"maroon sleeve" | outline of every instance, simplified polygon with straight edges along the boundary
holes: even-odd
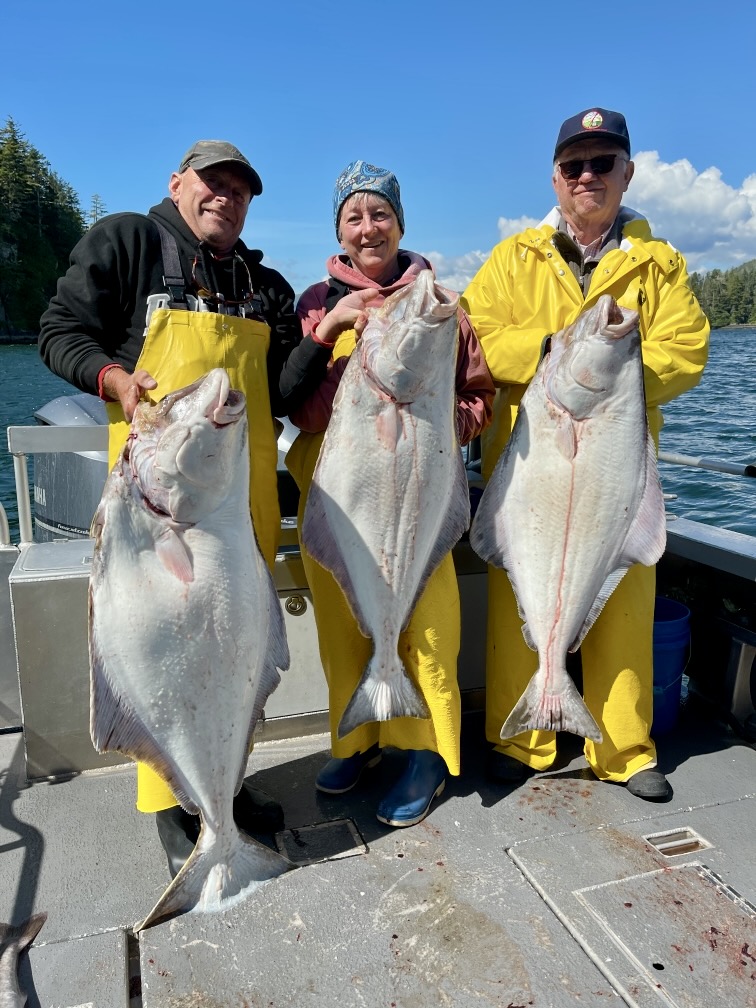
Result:
[[[456,381],[457,403],[457,427],[461,445],[465,445],[484,430],[491,421],[493,412],[494,386],[479,342],[468,316],[463,310],[459,308],[459,340]]]

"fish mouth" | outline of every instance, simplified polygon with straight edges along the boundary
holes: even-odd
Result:
[[[239,391],[229,388],[224,401],[220,401],[206,414],[209,419],[217,428],[238,422],[244,412],[246,403],[245,398]]]
[[[231,388],[228,373],[222,368],[217,368],[190,385],[164,397],[155,408],[154,416],[156,420],[168,418],[173,410],[181,417],[182,412],[191,409],[191,405],[216,427],[222,427],[237,422],[244,413],[246,404],[245,396],[238,390]]]
[[[599,330],[601,334],[611,339],[621,339],[637,326],[639,316],[637,312],[630,309],[622,308],[611,295],[603,295],[598,305],[600,315],[599,322]]]

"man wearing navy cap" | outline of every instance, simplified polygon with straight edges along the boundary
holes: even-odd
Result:
[[[566,119],[559,130],[554,150],[552,182],[558,202],[539,225],[501,241],[469,285],[462,299],[482,345],[495,384],[499,386],[494,421],[483,444],[483,473],[488,479],[512,431],[521,398],[534,375],[548,337],[566,327],[603,295],[611,294],[621,306],[639,312],[646,401],[650,430],[657,441],[662,422],[659,406],[696,385],[707,358],[709,325],[690,288],[684,259],[667,241],[653,237],[647,220],[621,202],[634,173],[628,129],[623,114],[595,106]],[[651,801],[669,800],[672,788],[657,767],[655,744],[650,736],[653,708],[652,638],[656,569],[634,563],[620,583],[581,645],[584,701],[602,731],[603,742],[585,739],[585,757],[598,779],[623,784],[634,796]],[[513,593],[506,572],[489,566],[486,736],[491,746],[487,767],[491,780],[510,784],[551,766],[556,756],[556,733],[535,729],[504,740],[499,730],[524,691],[534,671],[533,652],[526,646]]]

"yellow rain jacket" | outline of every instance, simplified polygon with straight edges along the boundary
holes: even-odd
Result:
[[[160,308],[152,313],[144,345],[134,371],[144,367],[158,383],[152,395],[154,401],[195,381],[213,368],[222,367],[228,371],[232,387],[245,393],[249,426],[250,476],[250,505],[257,539],[266,562],[273,567],[280,530],[277,488],[277,440],[270,408],[266,360],[271,330],[266,323],[252,319],[208,312]],[[137,763],[137,808],[143,812],[156,812],[178,804],[170,788],[148,765]],[[115,462],[128,436],[129,427],[119,403],[108,403],[110,467]]]
[[[659,406],[698,384],[707,357],[710,326],[690,288],[684,257],[665,241],[653,238],[647,221],[625,207],[620,210],[624,223],[620,247],[607,252],[598,262],[585,297],[574,274],[552,241],[561,217],[556,207],[542,224],[501,241],[467,288],[461,300],[476,330],[497,389],[493,423],[483,435],[483,475],[488,479],[511,433],[520,401],[538,366],[545,338],[569,325],[604,294],[611,294],[621,306],[638,311],[649,425],[656,442],[663,422]],[[605,735],[601,745],[586,739],[585,756],[598,778],[621,781],[656,763],[656,751],[649,734],[653,712],[652,633],[656,570],[635,564],[625,576],[581,646],[585,702]],[[551,765],[556,755],[555,735],[547,732],[527,732],[507,741],[500,740],[500,729],[538,666],[536,656],[525,644],[514,596],[506,572],[489,567],[486,737],[494,746],[539,771]]]

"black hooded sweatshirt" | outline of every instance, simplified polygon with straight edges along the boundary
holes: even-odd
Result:
[[[124,213],[110,215],[95,224],[72,250],[68,272],[58,281],[57,291],[40,321],[39,352],[49,369],[83,391],[97,394],[98,373],[109,363],[118,363],[132,373],[144,343],[148,295],[166,292],[160,236],[155,221],[159,221],[176,240],[181,267],[188,293],[193,293],[192,264],[197,256],[201,285],[232,299],[238,296],[238,270],[232,269],[232,257],[215,263],[207,247],[196,238],[169,197],[146,214]],[[331,350],[302,337],[301,325],[294,311],[294,291],[279,272],[261,265],[262,254],[238,241],[234,249],[248,266],[254,291],[261,299],[261,313],[271,330],[267,364],[272,415],[286,416],[312,392],[325,373]],[[248,286],[245,269],[243,283]]]

